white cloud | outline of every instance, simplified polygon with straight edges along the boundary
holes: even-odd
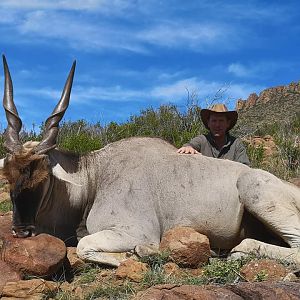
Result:
[[[23,39],[24,42],[42,43],[41,42],[60,45],[60,47],[70,46],[78,49],[82,51],[92,51],[111,48],[117,50],[123,49],[135,52],[147,52],[147,49],[140,43],[135,40],[134,34],[130,33],[125,29],[106,24],[95,24],[84,19],[78,18],[74,19],[71,15],[61,13],[49,12],[39,10],[33,12],[27,13],[25,17],[19,22],[16,28],[21,35],[19,41]]]
[[[262,61],[258,61],[254,64],[248,64],[234,63],[230,64],[227,68],[227,71],[232,74],[238,78],[253,78],[257,77],[262,78],[268,78],[274,74],[276,72],[281,70],[281,72],[289,68],[294,67],[295,63],[292,67],[291,63],[284,61],[266,61],[260,62]]]
[[[82,87],[74,89],[72,93],[72,101],[79,103],[83,103],[87,102],[91,103],[91,101],[109,101],[113,103],[127,101],[140,102],[145,96],[145,92],[138,90],[122,88],[121,86],[115,86],[105,87],[93,86],[91,87]]]
[[[189,78],[177,81],[170,84],[156,87],[151,90],[150,95],[155,98],[165,102],[172,102],[179,103],[187,100],[188,94],[194,95],[195,99],[193,100],[198,100],[198,104],[202,106],[208,104],[215,99],[222,102],[224,101],[236,103],[234,102],[240,98],[246,99],[252,92],[260,92],[264,87],[257,85],[252,85],[243,83],[239,84],[233,84],[215,81],[208,81],[202,80],[195,78]]]
[[[224,24],[219,24],[211,22],[207,23],[195,22],[197,23],[181,22],[162,22],[161,24],[146,28],[137,33],[138,39],[144,42],[169,48],[178,47],[190,48],[198,52],[207,51],[208,48],[211,48],[217,44],[222,45],[223,50],[233,47],[234,42],[237,42],[237,38],[234,33],[234,29],[230,28]],[[215,52],[218,49],[214,49]]]
[[[215,45],[221,45],[223,50],[230,49],[238,46],[239,35],[234,29],[223,22],[217,23],[210,21],[189,20],[189,21],[179,19],[175,22],[162,15],[152,16],[157,13],[155,5],[148,5],[150,11],[146,14],[141,8],[142,4],[140,2],[120,0],[110,1],[106,0],[98,1],[74,1],[71,6],[69,1],[36,1],[30,0],[18,5],[19,1],[0,1],[0,22],[9,25],[8,29],[11,33],[11,42],[20,43],[34,43],[38,44],[45,43],[58,46],[62,45],[82,50],[91,51],[99,51],[103,49],[124,50],[141,53],[150,53],[149,45],[171,48],[188,48],[198,52],[221,50]],[[74,14],[77,9],[84,11],[80,14]]]
[[[86,11],[98,11],[104,13],[116,13],[116,12],[127,8],[131,5],[131,1],[119,0],[71,0],[73,1],[65,0],[55,0],[57,1],[49,0],[42,0],[44,1],[36,0],[28,0],[20,2],[19,0],[1,0],[0,6],[4,9],[13,9],[18,11],[39,10],[64,10],[75,11],[79,10]]]
[[[246,77],[250,75],[251,75],[252,71],[248,68],[247,68],[243,65],[239,63],[233,63],[228,66],[228,72],[233,74],[238,77]]]

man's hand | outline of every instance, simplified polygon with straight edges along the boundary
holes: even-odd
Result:
[[[177,150],[177,153],[182,154],[199,154],[199,152],[197,150],[190,146],[184,146]]]

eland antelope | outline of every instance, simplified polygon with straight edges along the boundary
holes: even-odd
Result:
[[[212,248],[233,249],[234,253],[249,251],[249,245],[258,251],[281,258],[292,258],[300,264],[300,189],[286,182],[265,171],[251,168],[240,163],[197,155],[178,155],[174,146],[159,138],[137,137],[120,140],[86,155],[77,155],[59,150],[56,143],[59,123],[68,107],[75,68],[75,61],[71,69],[60,100],[51,115],[46,121],[42,141],[21,144],[19,134],[22,124],[13,99],[13,86],[7,62],[3,55],[5,82],[3,103],[7,120],[4,145],[8,154],[1,162],[1,172],[9,180],[11,200],[13,204],[13,217],[12,232],[17,237],[23,238],[43,232],[62,238],[68,244],[77,243],[77,253],[83,259],[117,266],[119,262],[112,253],[132,251],[138,247],[150,245],[158,246],[163,233],[170,228],[177,226],[188,226],[208,236]],[[271,237],[282,244],[267,245]]]

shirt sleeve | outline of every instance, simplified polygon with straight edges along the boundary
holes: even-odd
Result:
[[[250,162],[247,153],[246,148],[241,139],[239,138],[237,138],[236,141],[237,144],[236,145],[235,156],[234,161],[236,161],[244,164],[250,166]]]
[[[196,150],[201,153],[201,147],[205,141],[205,139],[206,139],[204,135],[199,135],[192,139],[187,143],[182,146],[190,146],[194,148]]]

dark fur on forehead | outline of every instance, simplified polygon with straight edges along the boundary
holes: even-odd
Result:
[[[19,153],[14,154],[6,158],[2,172],[3,176],[7,179],[10,184],[10,188],[14,189],[17,181],[23,176],[25,180],[22,180],[22,189],[28,188],[28,189],[36,187],[40,183],[46,179],[49,175],[49,164],[48,159],[46,155],[41,155],[35,154],[32,150],[28,151],[24,149]],[[26,177],[26,173],[31,175]]]

